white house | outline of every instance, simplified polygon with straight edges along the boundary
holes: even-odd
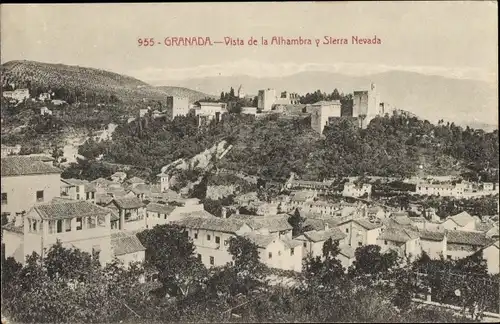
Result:
[[[344,188],[342,194],[346,197],[361,197],[364,195],[370,196],[372,191],[372,185],[370,184],[363,184],[359,185],[352,182],[347,182],[344,184]]]
[[[127,267],[132,263],[145,261],[145,252],[146,248],[142,244],[135,234],[124,232],[116,232],[111,234],[111,246],[114,256],[120,260]]]
[[[491,274],[498,274],[500,271],[499,257],[500,253],[500,248],[499,241],[497,240],[484,248],[483,251],[483,257],[487,262],[488,272]]]
[[[456,215],[447,217],[447,219],[441,224],[444,229],[451,230],[476,231],[476,221],[473,216],[464,211]]]
[[[419,230],[418,234],[419,233],[422,250],[424,252],[432,259],[439,259],[446,256],[447,246],[447,241],[446,236],[444,231],[439,231]]]
[[[398,255],[407,257],[412,258],[418,257],[421,253],[422,249],[419,234],[416,232],[406,228],[385,228],[382,232],[377,239],[377,243],[381,248],[382,253],[392,250],[396,251]]]
[[[334,241],[338,241],[340,246],[341,245],[345,244],[347,235],[337,228],[322,230],[313,230],[305,232],[301,235],[295,238],[295,240],[301,241],[303,249],[304,256],[309,255],[314,257],[323,255],[323,247],[325,242],[330,238]]]
[[[446,232],[447,245],[446,252],[446,258],[449,259],[455,260],[467,257],[473,254],[479,250],[487,246],[491,243],[491,239],[487,238],[485,234],[481,232],[477,232],[457,230],[450,230]]]

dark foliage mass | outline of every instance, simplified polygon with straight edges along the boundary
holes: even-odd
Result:
[[[381,253],[379,247],[369,246],[357,248],[354,265],[346,273],[337,257],[339,252],[338,244],[329,239],[323,246],[323,257],[306,257],[302,274],[272,271],[259,262],[259,253],[256,245],[245,237],[234,237],[229,240],[228,252],[232,255],[232,263],[207,269],[195,255],[194,245],[184,230],[176,225],[162,225],[137,234],[147,250],[144,264],[135,263],[126,268],[116,259],[102,268],[95,257],[76,249],[65,248],[58,242],[41,257],[35,253],[27,257],[23,267],[11,258],[2,258],[2,313],[10,320],[20,322],[53,323],[94,323],[208,322],[232,322],[236,319],[246,322],[395,322],[463,322],[472,320],[444,311],[418,307],[410,301],[413,295],[431,291],[434,300],[450,303],[462,307],[464,315],[469,314],[478,320],[484,310],[495,311],[498,306],[498,276],[488,275],[480,253],[458,261],[432,260],[424,254],[413,263],[405,263],[393,253]],[[296,285],[292,287],[271,284],[267,279],[270,273],[291,277]],[[143,280],[155,276],[157,281]],[[455,293],[457,289],[461,292],[460,297]]]

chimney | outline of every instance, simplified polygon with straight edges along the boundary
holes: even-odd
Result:
[[[227,218],[227,208],[223,206],[221,209],[222,209],[221,212],[221,218],[225,218],[223,219]]]

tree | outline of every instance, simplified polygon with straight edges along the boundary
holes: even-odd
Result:
[[[63,247],[61,242],[57,240],[56,244],[52,245],[48,251],[44,260],[44,266],[46,267],[48,276],[52,278],[60,277],[61,278],[81,280],[94,270],[92,268],[96,265],[91,255],[80,250],[72,248],[67,248]]]
[[[355,259],[353,262],[353,268],[351,268],[351,273],[355,275],[368,275],[375,278],[386,273],[390,269],[397,265],[398,257],[396,252],[392,250],[386,253],[380,253],[381,247],[377,245],[366,245],[356,249],[355,254]]]
[[[314,257],[310,255],[304,259],[304,268],[303,273],[308,282],[316,286],[320,286],[329,289],[333,288],[337,284],[339,280],[344,278],[344,270],[340,261],[336,258],[340,252],[339,247],[339,241],[333,241],[331,237],[323,243],[322,257],[318,256]]]
[[[288,219],[289,224],[292,226],[292,234],[294,237],[299,235],[302,234],[305,220],[305,218],[300,215],[300,211],[296,208],[293,214]]]
[[[138,238],[146,248],[146,264],[155,268],[158,272],[158,276],[159,280],[162,284],[162,292],[166,293],[170,296],[184,296],[198,289],[203,283],[206,274],[206,270],[202,263],[194,255],[195,248],[185,229],[177,225],[167,224],[149,229],[137,234]]]

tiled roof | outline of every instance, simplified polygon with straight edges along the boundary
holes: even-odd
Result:
[[[379,235],[378,239],[381,240],[394,241],[392,242],[404,243],[414,239],[419,238],[419,233],[413,231],[408,229],[402,228],[387,228]]]
[[[457,231],[446,231],[447,241],[448,244],[457,244],[477,246],[486,246],[492,241],[486,237],[484,233],[479,232]]]
[[[79,217],[92,216],[105,215],[110,212],[105,208],[98,206],[87,201],[66,200],[62,200],[57,202],[53,202],[36,206],[34,209],[40,216],[43,219],[65,219]]]
[[[306,219],[304,222],[303,226],[306,227],[310,226],[313,230],[318,230],[316,231],[324,230],[325,228],[325,223],[323,220],[319,219],[310,218],[306,218]]]
[[[16,233],[20,234],[24,234],[24,229],[22,225],[20,226],[15,226],[15,224],[11,222],[6,224],[2,227],[5,230]]]
[[[228,233],[235,233],[245,224],[242,221],[234,219],[229,218],[225,219],[221,218],[205,218],[193,217],[189,217],[176,222],[176,223],[184,227],[192,229],[199,229],[210,230]]]
[[[114,198],[112,202],[120,208],[123,209],[134,209],[142,207],[146,206],[145,205],[141,200],[136,197],[131,197],[129,198]]]
[[[141,251],[145,251],[146,249],[141,243],[137,236],[121,232],[111,233],[111,244],[114,251],[115,256],[120,256]]]
[[[246,233],[242,236],[248,238],[249,240],[255,244],[260,248],[265,248],[278,239],[278,238],[272,235],[263,235],[255,233]]]
[[[366,219],[358,218],[360,219],[354,219],[354,222],[366,229],[368,230],[372,230],[381,227],[381,225],[377,223],[373,223],[369,221]]]
[[[417,233],[419,233],[421,240],[436,241],[441,241],[443,240],[445,236],[445,232],[444,231],[440,232],[441,231],[435,231],[421,230]]]
[[[196,211],[181,213],[180,216],[182,218],[207,218],[205,219],[218,218],[205,210],[198,210],[200,211]]]
[[[18,156],[10,156],[1,158],[1,177],[10,176],[30,175],[39,174],[44,174],[61,173],[61,170],[53,166],[47,164],[38,159],[28,157]]]
[[[302,242],[298,240],[292,239],[286,237],[282,237],[279,239],[285,243],[285,244],[289,249],[302,245]]]
[[[147,184],[139,184],[132,188],[131,187],[131,191],[135,194],[150,194],[152,190],[151,186]]]
[[[476,230],[484,232],[487,232],[493,228],[494,228],[495,225],[491,223],[487,222],[477,222],[476,225]]]
[[[314,105],[331,105],[333,104],[338,105],[340,104],[340,100],[333,100],[331,101],[319,101],[313,104]]]
[[[291,230],[293,227],[289,224],[288,219],[289,215],[280,215],[264,216],[242,215],[232,215],[230,218],[241,220],[248,224],[251,227],[256,230],[265,228],[269,230],[269,232],[276,232],[280,231]]]
[[[347,236],[340,230],[341,229],[335,228],[332,229],[320,231],[314,231],[316,230],[305,232],[304,234],[307,238],[314,242],[326,241],[327,240],[331,238],[335,241],[343,239]]]
[[[107,186],[108,185],[113,184],[113,182],[107,179],[103,178],[100,178],[96,179],[92,181],[91,182],[91,183],[103,186]]]
[[[340,251],[340,255],[341,254],[351,259],[355,257],[355,249],[347,244],[344,244],[339,246]]]
[[[94,184],[93,184],[86,180],[75,179],[71,178],[72,179],[60,179],[64,182],[68,183],[73,186],[78,186],[83,185],[84,187],[84,192],[96,192],[96,188],[95,188]]]
[[[462,212],[456,215],[449,217],[451,219],[460,226],[465,226],[471,222],[475,221],[474,220],[474,218],[469,214],[465,211]]]
[[[151,203],[146,206],[147,211],[152,212],[163,214],[170,214],[176,207],[165,204],[153,203]]]

